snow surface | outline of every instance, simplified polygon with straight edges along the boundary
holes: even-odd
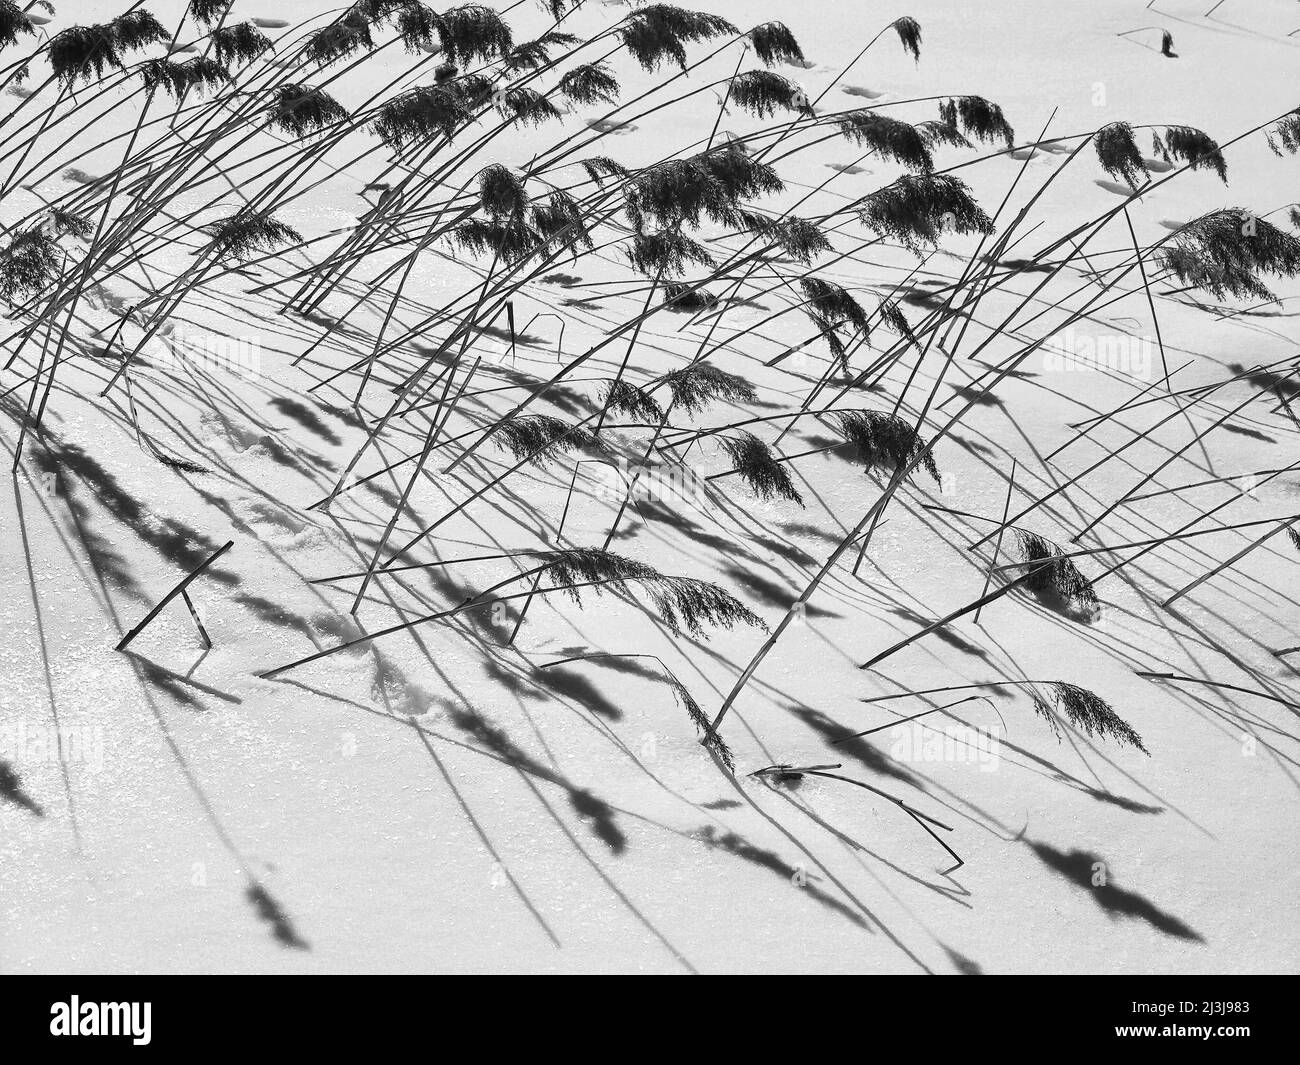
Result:
[[[63,366],[46,416],[51,462],[29,441],[22,471],[0,496],[1,723],[102,737],[102,763],[7,756],[20,784],[0,806],[0,965],[5,971],[910,972],[1275,972],[1298,968],[1295,675],[1272,651],[1297,644],[1296,552],[1279,536],[1166,611],[1159,602],[1261,534],[1262,527],[1165,545],[1100,584],[1101,616],[1080,622],[1015,594],[863,672],[861,662],[983,591],[987,558],[965,548],[989,527],[920,504],[1000,516],[1013,458],[1022,507],[1172,412],[1167,401],[1137,410],[1044,463],[1082,417],[1111,410],[1148,383],[1120,373],[1051,373],[1037,353],[936,447],[944,491],[920,478],[894,502],[857,578],[843,562],[759,669],[722,727],[739,773],[721,774],[651,659],[601,659],[541,671],[541,663],[588,652],[658,654],[711,716],[764,637],[753,628],[682,640],[619,596],[536,600],[513,648],[489,610],[383,639],[266,681],[255,674],[357,633],[347,614],[356,585],[308,582],[363,567],[407,480],[400,470],[349,493],[327,513],[305,509],[329,491],[365,434],[348,408],[358,380],[306,390],[368,352],[387,302],[330,301],[347,327],[295,367],[321,328],[249,289],[308,263],[297,251],[281,265],[223,278],[191,296],[176,315],[184,328],[259,342],[258,375],[149,364],[131,376],[141,432],[210,474],[169,470],[138,445],[122,387],[98,400],[110,364],[80,357]],[[1021,143],[1078,135],[1112,120],[1202,127],[1222,143],[1295,107],[1300,16],[1290,0],[1231,0],[1206,20],[1207,0],[1059,2],[709,0],[698,5],[745,25],[776,18],[792,27],[812,65],[795,75],[814,97],[878,29],[906,13],[924,29],[919,64],[886,34],[819,106],[825,109],[975,92],[1001,104]],[[717,580],[773,625],[880,491],[851,461],[823,453],[793,463],[807,507],[760,500],[730,477],[707,512],[651,506],[626,521],[615,548],[669,572]],[[1184,389],[1295,354],[1294,299],[1234,318],[1189,293],[1156,300],[1163,345]],[[1151,755],[1050,727],[1014,686],[922,720],[933,727],[832,746],[830,740],[960,696],[862,703],[863,698],[982,681],[1059,678],[1096,690],[1140,733]],[[1187,173],[1134,202],[1131,223],[1144,245],[1205,210],[1232,205],[1269,213],[1291,202],[1300,160],[1275,157],[1258,134],[1228,149],[1229,189],[1207,170]],[[439,530],[433,559],[552,544],[571,469],[525,470]],[[515,319],[561,310],[568,359],[641,307],[637,281],[610,249],[560,269],[581,281],[533,284]],[[1298,432],[1266,394],[1160,472],[1147,491],[1288,465]],[[1061,543],[1192,438],[1178,417],[1025,520]],[[762,367],[808,329],[789,315],[716,356],[761,388],[758,411],[717,405],[695,418],[701,428],[793,408],[825,365]],[[452,605],[512,572],[498,560],[375,582],[360,615],[367,631]],[[838,137],[782,162],[791,201],[833,178],[809,205],[825,210],[893,179],[899,169],[861,154]],[[1118,202],[1088,146],[1038,202],[1016,254],[1025,256]],[[514,360],[486,338],[474,423],[499,414],[557,368],[555,319],[536,318]],[[590,148],[636,166],[707,139],[719,101],[709,89]],[[375,152],[277,212],[309,238],[351,224],[385,159]],[[1219,483],[1117,509],[1082,544],[1122,543],[1168,532],[1237,490]],[[483,274],[439,249],[420,258],[395,319],[408,328]],[[774,788],[744,774],[764,766],[832,764],[943,822],[962,869],[890,800],[830,778]],[[638,381],[684,364],[705,328],[665,313],[649,320],[632,366]],[[214,646],[206,655],[183,605],[173,602],[123,656],[113,645],[183,575],[228,538],[235,545],[191,591]],[[192,229],[170,252],[111,282],[77,328],[83,337],[191,257]],[[874,248],[818,271],[873,301],[918,266],[905,251]],[[956,723],[1003,730],[995,764],[898,747]],[[396,527],[404,542],[482,478],[445,476],[440,458]],[[1215,514],[1225,524],[1297,513],[1300,479],[1285,473]],[[585,413],[624,353],[617,343],[572,376],[546,412]],[[1088,335],[1155,335],[1142,287],[1127,279],[1128,296],[1089,319]],[[1025,163],[1005,155],[958,171],[993,212]],[[392,46],[337,89],[350,106],[413,62]],[[564,531],[572,544],[601,542],[614,504],[580,494]],[[955,372],[980,373],[966,358],[1012,306],[1000,295],[981,305]],[[937,285],[959,274],[974,242],[954,239],[913,280]],[[253,879],[273,897],[303,944],[278,940],[246,894]],[[1004,219],[1064,163],[1060,148],[1031,158]],[[314,1],[236,2],[235,16],[299,20],[320,10]],[[0,207],[6,221],[72,186],[56,165],[48,179]],[[1188,414],[1201,430],[1258,389],[1237,382]],[[1145,680],[1135,670],[1170,672],[1268,691],[1291,705],[1212,687]],[[63,0],[50,28],[111,17],[121,5]],[[384,437],[365,473],[421,445],[416,423]],[[222,211],[186,216],[223,190],[214,182],[173,206],[180,235]],[[980,361],[995,363],[1060,316],[1052,310],[1017,335],[995,336]],[[1090,245],[1102,265],[1130,250],[1122,219]],[[698,89],[733,72],[734,48],[675,86]],[[618,19],[624,7],[592,2],[570,21],[584,32]],[[554,127],[508,138],[513,165],[552,141]],[[911,364],[853,403],[890,409]],[[117,165],[123,142],[98,147],[74,165],[96,175]],[[781,443],[789,454],[830,441],[808,418]],[[104,143],[135,115],[107,110],[88,136]],[[904,405],[915,414],[938,365],[925,364]],[[1159,55],[1159,32],[1116,36],[1150,24],[1173,32],[1177,60]],[[728,468],[713,443],[691,454],[704,474]],[[521,40],[545,21],[531,3],[513,13]],[[625,100],[650,81],[619,57]],[[752,324],[770,310],[730,311],[723,328]],[[935,117],[934,101],[899,106],[909,121]],[[1052,302],[1089,280],[1077,270],[1052,290]],[[731,113],[721,126],[743,134],[759,122]],[[850,224],[836,244],[845,251],[866,235]],[[941,167],[984,153],[942,149]],[[181,5],[149,4],[170,28]],[[484,469],[503,469],[504,452],[486,447]],[[0,432],[9,455],[18,434],[11,415]],[[573,129],[605,110],[575,108]],[[222,208],[240,203],[238,172]]]

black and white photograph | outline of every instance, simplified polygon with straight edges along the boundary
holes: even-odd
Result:
[[[969,975],[1140,978],[1151,988],[1096,1016],[1097,1038],[1248,1042],[1265,1021],[1238,980],[1300,973],[1300,2],[1286,0],[510,0],[448,5],[411,0],[0,0],[0,600],[0,974],[48,982],[33,1026],[47,1037],[147,1045],[168,1011],[128,977],[454,975]],[[1159,981],[1216,977],[1191,995]]]

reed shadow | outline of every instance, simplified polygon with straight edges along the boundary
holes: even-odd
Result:
[[[1077,849],[1066,852],[1057,849],[1046,843],[1027,841],[1037,857],[1047,866],[1091,895],[1094,901],[1112,918],[1124,917],[1143,920],[1162,933],[1176,938],[1203,943],[1203,937],[1179,918],[1160,909],[1144,897],[1132,891],[1116,886],[1107,875],[1103,884],[1095,884],[1098,868],[1106,869],[1105,861],[1097,854]]]

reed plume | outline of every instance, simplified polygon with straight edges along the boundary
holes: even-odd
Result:
[[[1275,155],[1282,157],[1284,153],[1293,155],[1300,150],[1300,107],[1278,121],[1266,134],[1266,140],[1270,148]]]
[[[868,467],[890,472],[910,466],[915,461],[937,482],[939,478],[939,471],[929,447],[909,423],[896,415],[870,410],[835,411],[831,416],[836,422],[841,436],[856,448],[860,460]]]
[[[106,69],[122,68],[121,47],[111,24],[96,24],[88,26],[72,26],[58,33],[50,40],[47,55],[55,76],[70,85],[80,79],[102,78]]]
[[[371,17],[364,5],[355,5],[344,12],[338,21],[317,30],[310,36],[305,50],[309,58],[322,66],[350,56],[362,49],[369,51],[375,47],[371,27]]]
[[[677,700],[685,710],[701,737],[701,743],[716,755],[729,772],[734,773],[735,767],[733,753],[712,726],[710,720],[686,687],[674,676],[670,675],[669,683]]]
[[[717,297],[707,289],[678,282],[668,281],[663,283],[663,294],[662,305],[672,311],[694,313],[717,305],[718,301]]]
[[[402,148],[413,141],[422,141],[437,135],[450,139],[461,126],[473,119],[473,113],[462,94],[449,87],[439,86],[419,86],[383,103],[371,128],[389,147]]]
[[[511,453],[516,459],[526,459],[533,465],[543,466],[562,452],[590,449],[601,449],[605,446],[599,437],[585,429],[552,416],[539,414],[518,416],[501,424],[492,438],[496,446]]]
[[[629,15],[617,33],[623,45],[646,71],[653,72],[670,60],[686,70],[686,44],[739,33],[737,28],[722,17],[702,12],[693,12],[666,4],[658,3],[638,8]]]
[[[40,226],[13,231],[6,244],[0,248],[0,295],[12,305],[17,297],[32,296],[48,287],[58,276],[62,260],[61,251],[53,234]]]
[[[620,88],[617,78],[609,72],[607,66],[602,62],[593,62],[574,67],[561,76],[558,87],[561,94],[574,102],[585,106],[603,103],[612,104],[617,101]]]
[[[687,633],[698,638],[708,639],[706,625],[731,629],[740,624],[766,629],[765,623],[731,594],[709,582],[693,578],[667,575],[644,563],[598,548],[572,548],[540,554],[539,562],[562,590],[576,603],[581,604],[581,584],[593,585],[598,595],[606,586],[628,591],[628,584],[636,584],[645,592],[664,624],[677,636]]]
[[[1053,681],[1048,684],[1056,710],[1043,697],[1033,694],[1033,704],[1036,712],[1047,720],[1059,738],[1060,732],[1058,713],[1063,714],[1070,723],[1090,737],[1094,735],[1102,739],[1110,738],[1121,744],[1130,745],[1149,755],[1139,734],[1113,710],[1106,701],[1087,689],[1061,681]]]
[[[0,0],[0,48],[16,44],[20,34],[35,34],[36,28],[27,15],[13,0]]]
[[[438,13],[416,0],[411,0],[393,11],[390,16],[407,53],[431,52],[435,48],[434,41],[442,20]]]
[[[867,145],[883,157],[897,162],[914,171],[927,173],[933,169],[933,161],[926,138],[917,128],[906,122],[888,117],[870,110],[864,109],[842,115],[836,123],[842,135],[856,145]]]
[[[1202,131],[1191,127],[1174,125],[1167,127],[1163,139],[1153,130],[1153,151],[1166,162],[1177,160],[1187,163],[1190,169],[1212,169],[1226,185],[1227,165],[1217,142]]]
[[[560,118],[563,113],[554,102],[538,91],[527,87],[509,89],[497,97],[496,107],[501,115],[525,126],[539,126],[545,122]]]
[[[892,25],[905,51],[912,55],[915,61],[919,62],[921,38],[921,28],[915,19],[907,15],[896,20]]]
[[[152,44],[166,42],[170,37],[157,18],[147,11],[137,8],[113,19],[110,25],[112,35],[117,46],[126,51],[133,51]]]
[[[451,62],[462,65],[475,61],[487,62],[507,55],[512,48],[513,38],[511,29],[496,11],[483,5],[468,4],[443,11],[436,25],[441,49]]]
[[[784,76],[765,70],[751,70],[738,75],[730,81],[729,99],[738,106],[760,118],[765,118],[781,109],[810,114],[811,110],[806,95],[800,86]]]
[[[578,161],[578,165],[582,167],[589,180],[603,188],[605,179],[613,177],[626,178],[630,176],[630,172],[624,167],[611,158],[603,156],[597,156]]]
[[[649,423],[656,423],[662,420],[664,412],[658,401],[648,392],[621,379],[617,379],[610,382],[602,401],[602,405],[609,410],[624,414],[634,419]]]
[[[222,64],[209,57],[197,56],[182,63],[176,63],[166,59],[156,59],[145,61],[137,69],[146,87],[151,90],[162,89],[178,101],[190,89],[202,90],[218,87],[230,81],[230,74]]]
[[[647,276],[679,276],[685,273],[689,263],[710,267],[715,265],[713,258],[703,246],[676,228],[649,233],[635,233],[627,253],[628,260],[637,271]]]
[[[220,21],[221,17],[231,5],[234,0],[190,0],[188,7],[190,14],[198,21],[210,28]]]
[[[923,245],[935,245],[943,232],[990,234],[994,229],[992,221],[973,199],[965,183],[952,175],[920,174],[900,177],[896,182],[859,200],[859,215],[864,224],[919,254]]]
[[[734,403],[748,402],[756,398],[756,392],[752,384],[739,376],[725,372],[707,363],[698,363],[667,374],[663,380],[671,394],[673,407],[682,409],[690,413],[697,413],[713,402],[719,400]]]
[[[1014,129],[1006,119],[1000,106],[980,96],[968,95],[948,99],[939,105],[940,118],[947,125],[954,128],[960,127],[964,133],[986,143],[1003,142],[1008,149],[1014,144]]]
[[[574,35],[557,31],[551,31],[538,38],[514,46],[507,55],[505,61],[505,69],[511,73],[527,70],[539,70],[551,62],[551,49],[559,47],[570,48],[580,43],[580,39]]]
[[[1022,561],[1027,562],[1025,585],[1037,594],[1058,596],[1068,602],[1077,603],[1087,607],[1096,607],[1098,600],[1092,584],[1078,569],[1070,558],[1064,557],[1058,545],[1034,533],[1016,529]]]
[[[755,53],[761,62],[770,67],[777,63],[798,64],[805,62],[805,57],[797,41],[791,31],[780,21],[770,21],[759,25],[750,30],[748,36]]]
[[[926,120],[917,124],[916,128],[928,147],[932,150],[936,147],[945,146],[971,149],[974,145],[954,126],[942,120]]]
[[[740,200],[783,191],[784,185],[771,166],[754,159],[733,146],[704,152],[688,158],[667,160],[638,172],[630,178],[624,193],[626,215],[638,233],[651,224],[663,229],[685,225],[696,227],[705,219],[721,224],[741,225],[738,213]]]
[[[270,39],[250,22],[246,21],[232,26],[223,27],[212,35],[212,45],[219,62],[227,66],[233,63],[248,63],[257,58],[272,47]]]
[[[1127,122],[1117,121],[1101,127],[1094,135],[1094,145],[1099,160],[1104,170],[1113,177],[1122,178],[1132,189],[1137,189],[1141,180],[1149,179],[1149,173],[1135,140],[1132,128]]]
[[[718,440],[731,459],[733,471],[741,476],[750,486],[758,497],[765,501],[775,498],[786,498],[804,507],[802,497],[794,485],[787,467],[776,460],[770,447],[752,433],[741,431],[732,436],[722,436]]]
[[[1290,278],[1300,272],[1300,240],[1248,212],[1237,209],[1222,209],[1210,212],[1186,224],[1170,243],[1157,251],[1157,260],[1187,285],[1204,289],[1221,299],[1227,296],[1272,300],[1274,295],[1259,277],[1261,273]]]
[[[231,258],[242,261],[246,260],[256,253],[268,253],[279,245],[302,241],[301,235],[291,227],[276,220],[268,214],[246,207],[230,217],[219,221],[210,226],[213,252],[218,259]]]
[[[272,125],[297,138],[302,138],[319,131],[325,127],[348,118],[347,110],[332,97],[319,88],[301,84],[285,83],[276,87],[275,98],[270,110],[270,120]]]

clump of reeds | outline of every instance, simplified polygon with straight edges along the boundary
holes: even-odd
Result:
[[[738,75],[730,81],[729,101],[760,118],[765,118],[781,109],[810,114],[810,108],[806,94],[798,84],[783,76],[767,70],[751,70]]]
[[[1061,681],[1054,681],[1047,684],[1054,700],[1057,713],[1037,693],[1032,697],[1035,710],[1049,722],[1059,737],[1060,731],[1057,712],[1062,713],[1070,723],[1090,737],[1095,735],[1103,739],[1110,738],[1120,743],[1133,746],[1149,755],[1139,734],[1113,710],[1106,701],[1087,689]]]
[[[472,255],[483,256],[490,253],[505,264],[515,264],[525,259],[541,247],[541,241],[538,233],[528,226],[522,217],[509,217],[502,219],[470,219],[458,225],[448,233],[448,238],[453,244]]]
[[[787,466],[777,461],[770,447],[753,434],[743,430],[731,435],[720,436],[719,441],[731,460],[733,471],[741,476],[761,499],[786,498],[803,507],[802,497],[794,485]]]
[[[479,206],[488,218],[470,218],[452,228],[447,235],[453,243],[475,256],[490,253],[507,264],[517,263],[543,248],[558,249],[577,246],[593,247],[586,220],[579,204],[568,192],[556,189],[540,202],[530,202],[521,176],[500,164],[490,164],[478,174]]]

